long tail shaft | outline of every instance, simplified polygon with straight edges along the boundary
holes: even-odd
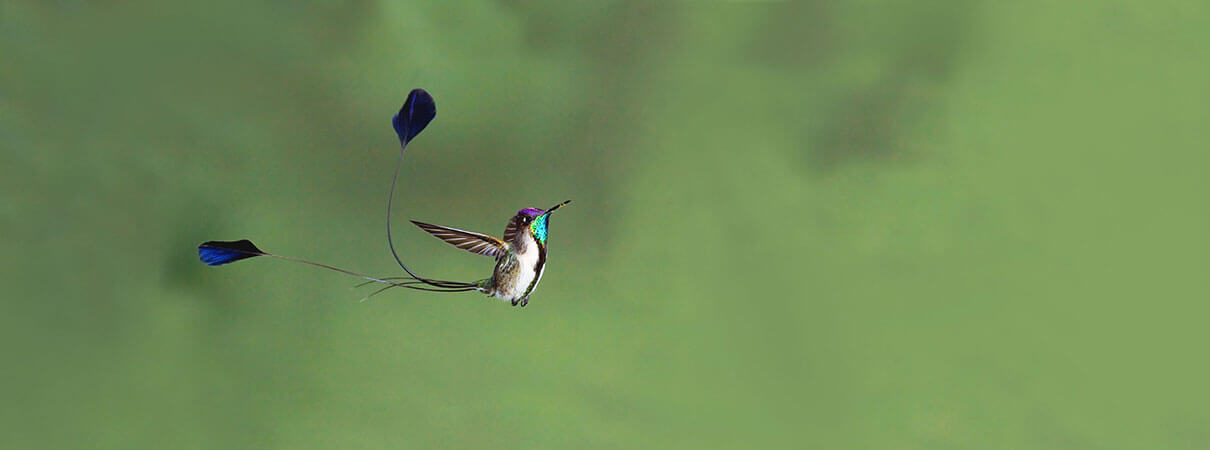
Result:
[[[387,207],[387,232],[388,246],[396,262],[410,276],[393,279],[405,279],[403,282],[388,281],[384,278],[378,278],[315,262],[264,252],[247,240],[231,241],[212,241],[201,244],[198,248],[199,256],[204,263],[214,266],[221,265],[257,256],[268,256],[310,265],[350,275],[373,282],[387,285],[383,290],[393,287],[403,287],[411,289],[438,292],[461,292],[478,289],[479,284],[432,279],[418,276],[403,263],[393,244],[391,228],[391,214],[393,207],[393,199],[406,148],[409,142],[420,133],[435,116],[436,108],[432,97],[422,89],[414,89],[409,94],[401,109],[392,119],[392,124],[399,138],[401,147],[391,184]]]
[[[265,252],[257,247],[250,241],[245,239],[237,241],[209,241],[198,246],[199,258],[205,263],[212,266],[218,266],[241,260],[259,256],[266,256],[309,265],[364,279],[369,283],[378,283],[388,285],[387,287],[398,287],[435,292],[462,292],[477,289],[479,283],[473,283],[439,280],[422,280],[415,277],[388,277],[392,280],[405,280],[403,281],[390,281],[386,278],[375,277],[325,264],[297,258]],[[416,285],[421,284],[437,287],[437,289]]]
[[[401,260],[393,244],[391,223],[393,206],[393,200],[399,175],[408,143],[426,127],[429,122],[435,117],[435,103],[430,95],[422,89],[412,89],[400,110],[392,119],[392,124],[399,138],[401,147],[394,172],[388,197],[386,224],[388,246],[394,258],[400,267],[414,280],[438,288],[463,288],[466,283],[436,280],[418,276],[409,269]]]

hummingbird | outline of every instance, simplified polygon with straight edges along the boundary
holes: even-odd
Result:
[[[508,222],[502,239],[483,234],[411,220],[413,224],[441,240],[470,252],[496,258],[496,263],[492,277],[475,282],[476,290],[523,307],[528,304],[529,297],[543,275],[547,257],[546,243],[551,212],[571,202],[567,200],[546,210],[530,207],[519,210]]]
[[[398,287],[431,292],[461,292],[476,291],[510,302],[512,306],[526,306],[544,271],[547,259],[547,240],[550,216],[556,210],[571,202],[565,201],[544,210],[532,207],[522,208],[509,221],[501,239],[484,234],[416,221],[411,223],[434,236],[463,250],[495,258],[496,263],[491,277],[472,282],[447,281],[418,276],[403,263],[393,244],[391,225],[391,214],[396,184],[407,145],[432,121],[436,113],[435,103],[430,94],[422,89],[413,89],[400,110],[392,119],[392,124],[399,138],[401,146],[387,202],[387,240],[390,251],[407,276],[375,277],[316,262],[265,252],[247,239],[232,241],[208,241],[198,245],[198,255],[202,262],[213,267],[258,256],[266,256],[310,265],[368,280],[362,285],[377,284],[386,285],[364,298],[366,299],[392,288]]]

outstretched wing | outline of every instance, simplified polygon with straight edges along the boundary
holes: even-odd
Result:
[[[493,257],[498,257],[504,253],[505,243],[499,239],[483,234],[420,222],[412,220],[412,223],[436,237],[461,249],[478,254]]]

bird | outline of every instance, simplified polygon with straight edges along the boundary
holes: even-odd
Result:
[[[547,257],[546,244],[551,213],[571,202],[567,200],[546,210],[530,207],[519,210],[508,222],[502,239],[479,233],[411,220],[413,224],[441,240],[470,252],[496,258],[496,263],[492,277],[476,282],[476,290],[509,302],[514,306],[527,306],[530,295],[541,279],[545,268]]]
[[[425,89],[412,89],[398,113],[392,119],[392,125],[400,141],[400,151],[387,202],[387,236],[388,246],[395,260],[407,276],[375,277],[325,264],[266,252],[247,239],[231,241],[207,241],[197,247],[199,259],[208,266],[219,266],[254,257],[265,256],[310,265],[367,280],[360,285],[377,284],[386,285],[366,296],[364,300],[390,289],[398,287],[431,292],[461,292],[476,291],[508,302],[513,306],[526,307],[530,296],[541,279],[547,262],[547,241],[550,216],[554,211],[571,202],[567,200],[546,209],[527,207],[520,210],[508,222],[502,239],[479,233],[412,220],[413,224],[432,235],[463,250],[495,258],[496,263],[491,277],[471,282],[448,281],[418,276],[403,263],[393,244],[391,221],[394,194],[404,154],[409,143],[432,121],[436,114],[435,101]]]

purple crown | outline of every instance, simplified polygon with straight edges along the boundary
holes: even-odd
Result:
[[[518,214],[523,214],[532,217],[536,217],[546,212],[545,210],[529,207],[523,209],[518,211]]]

